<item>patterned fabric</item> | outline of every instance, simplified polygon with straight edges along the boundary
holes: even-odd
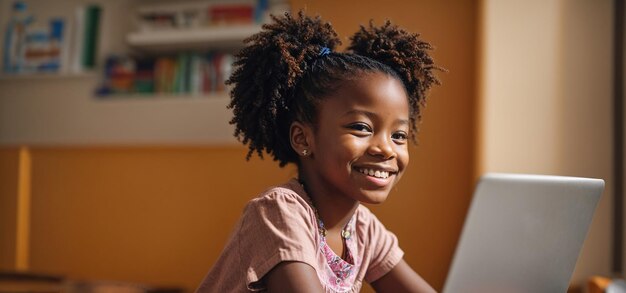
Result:
[[[329,291],[334,292],[350,292],[354,285],[356,277],[356,272],[360,265],[360,259],[354,257],[359,255],[357,252],[356,238],[354,225],[354,215],[344,229],[351,236],[344,238],[345,260],[343,259],[334,252],[327,243],[325,237],[321,236],[319,248],[326,261],[326,266],[324,266],[324,272],[320,274],[320,278]],[[318,218],[318,223],[320,227],[324,227],[322,222]]]

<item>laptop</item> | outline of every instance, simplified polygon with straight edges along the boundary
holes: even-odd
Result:
[[[604,188],[604,181],[599,179],[536,175],[505,174],[486,174],[479,180],[474,195],[443,291],[445,293],[501,292],[530,292],[534,293],[549,292],[566,292],[580,251],[596,208]]]

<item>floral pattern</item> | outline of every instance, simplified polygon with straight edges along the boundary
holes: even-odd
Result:
[[[354,257],[358,256],[354,228],[354,216],[349,222],[344,229],[350,236],[344,238],[345,244],[345,259],[343,259],[332,250],[327,243],[324,235],[320,235],[321,239],[319,248],[321,253],[325,260],[325,267],[326,271],[320,276],[325,286],[332,292],[350,292],[354,284],[356,276],[355,272],[356,272],[360,264],[360,261]],[[319,221],[320,227],[323,227],[323,223]]]

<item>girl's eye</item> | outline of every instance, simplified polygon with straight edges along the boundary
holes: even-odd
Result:
[[[408,138],[408,134],[402,131],[401,132],[397,132],[392,134],[392,139],[398,143],[405,143]]]
[[[356,123],[348,126],[349,129],[355,130],[361,132],[372,132],[371,128],[368,125],[364,123]]]

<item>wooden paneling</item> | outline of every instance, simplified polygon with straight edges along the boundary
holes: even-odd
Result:
[[[244,148],[105,148],[43,149],[35,148],[33,152],[33,188],[32,207],[31,268],[36,271],[65,274],[73,278],[104,279],[143,282],[150,284],[184,286],[191,289],[197,285],[219,254],[246,201],[270,185],[283,183],[296,173],[291,169],[280,169],[271,160],[246,162]]]
[[[16,261],[16,246],[17,224],[17,204],[18,182],[19,148],[0,148],[0,270],[10,270],[15,269]]]

